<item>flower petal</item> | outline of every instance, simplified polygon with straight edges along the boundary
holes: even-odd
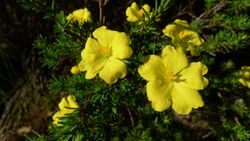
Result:
[[[103,68],[107,60],[107,58],[100,50],[101,45],[94,39],[90,38],[88,38],[84,49],[81,54],[82,58],[81,62],[78,65],[78,69],[79,67],[80,71],[87,71],[86,76],[85,74],[86,79],[90,79],[94,78],[99,71]]]
[[[193,62],[189,67],[184,69],[184,70],[180,72],[180,79],[182,84],[190,88],[198,90],[204,89],[208,84],[208,80],[204,77],[202,76],[207,73],[207,67],[200,62]]]
[[[190,30],[189,27],[190,27],[188,23],[186,22],[188,21],[177,19],[172,23],[167,25],[163,30],[164,35],[165,35],[173,39],[173,41],[178,41],[180,40],[179,35],[180,32],[184,30]]]
[[[133,51],[132,50],[129,46],[129,45],[131,42],[127,35],[125,33],[121,32],[122,33],[117,33],[115,37],[114,38],[112,45],[112,56],[114,56],[116,58],[120,59],[129,58],[131,55]]]
[[[149,13],[151,8],[148,4],[144,4],[142,7],[142,9],[141,9],[145,15],[145,13],[146,12]],[[143,11],[145,10],[145,12]]]
[[[148,60],[142,65],[138,68],[138,71],[141,76],[142,77],[146,80],[148,81],[153,80],[159,80],[164,79],[164,75],[165,69],[162,59],[158,56],[154,55],[151,55],[147,57]]]
[[[101,45],[102,46],[107,47],[111,47],[113,41],[115,36],[117,36],[115,35],[120,32],[109,30],[104,26],[101,27],[96,29],[93,33],[94,38],[98,39],[97,40]]]
[[[183,20],[177,19],[173,22],[176,24],[186,27],[190,27],[190,26],[186,20]]]
[[[125,63],[115,58],[111,57],[107,60],[107,62],[104,67],[100,72],[99,74],[100,78],[101,78],[106,82],[110,84],[112,84],[116,82],[118,78],[122,78],[126,76],[127,70]]]
[[[200,38],[198,33],[194,31],[188,30],[184,30],[180,32],[179,35],[179,39],[182,40],[183,44],[187,43],[186,42],[191,46],[197,45],[198,46],[200,45],[205,41],[201,38]]]
[[[165,66],[170,69],[171,69],[173,74],[175,74],[182,70],[184,68],[188,65],[188,61],[186,56],[182,49],[183,48],[178,47],[176,50],[173,46],[167,45],[163,50],[161,55]]]
[[[140,17],[138,17],[135,11],[130,7],[128,7],[126,11],[127,21],[131,22],[135,22],[139,20]]]
[[[198,107],[202,107],[204,104],[204,103],[200,95],[197,90],[195,90],[185,86],[185,85],[178,83],[174,83],[173,87],[172,98],[172,108],[179,114],[185,115],[190,113],[192,109],[192,108],[197,109]]]
[[[138,14],[140,10],[137,4],[135,3],[137,2],[133,2],[131,5],[131,7],[128,7],[126,10],[127,21],[132,22],[136,22],[138,19],[139,21],[140,15]]]
[[[60,120],[60,117],[63,117],[64,116],[64,112],[63,111],[59,111],[55,113],[52,118],[53,120],[53,124],[56,125],[61,125],[59,124]]]
[[[71,72],[72,74],[76,74],[80,73],[80,68],[79,70],[78,66],[74,66],[71,68]]]
[[[170,24],[168,25],[162,30],[165,36],[166,35],[168,37],[173,38],[175,33],[175,32],[179,32],[180,30],[180,28],[179,30],[175,24]]]
[[[90,54],[101,54],[100,50],[100,46],[101,46],[98,41],[94,39],[90,37],[89,37],[86,42],[85,47],[81,53],[81,57],[84,58],[86,58],[87,59],[85,55]]]
[[[147,96],[149,101],[152,101],[151,105],[154,110],[161,112],[167,109],[171,104],[171,100],[172,84],[168,82],[161,80],[157,80],[153,81],[149,81],[146,86],[147,92]]]
[[[60,110],[62,111],[66,109],[66,107],[68,107],[69,106],[67,101],[65,97],[64,97],[59,104],[60,105],[58,105]]]
[[[79,108],[79,106],[77,102],[76,101],[75,97],[73,95],[69,95],[67,98],[68,104],[69,102],[69,107],[72,108]]]

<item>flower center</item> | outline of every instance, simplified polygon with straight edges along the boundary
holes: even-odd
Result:
[[[180,31],[179,34],[179,38],[182,39],[186,37],[187,35],[186,31]]]
[[[170,69],[166,69],[164,75],[165,73],[164,78],[168,81],[175,80],[176,78],[175,74],[174,76],[171,70]]]
[[[100,51],[104,56],[109,57],[111,54],[110,49],[108,47],[102,46],[98,49],[100,49]]]

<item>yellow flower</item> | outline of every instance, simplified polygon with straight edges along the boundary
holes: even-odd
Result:
[[[131,22],[135,22],[137,21],[145,15],[145,14],[150,12],[150,6],[148,4],[144,4],[142,7],[142,9],[139,9],[138,4],[137,6],[136,2],[133,2],[131,5],[131,7],[128,7],[126,10],[127,21]]]
[[[180,46],[184,47],[187,50],[191,51],[192,55],[196,54],[194,49],[193,46],[197,46],[201,45],[204,41],[203,39],[199,37],[198,33],[192,31],[188,23],[184,20],[176,19],[174,22],[168,25],[163,29],[163,33],[167,36],[173,39],[172,40],[172,41]]]
[[[242,66],[240,72],[239,82],[243,85],[249,88],[250,88],[250,66]]]
[[[127,70],[126,65],[123,61],[123,59],[128,58],[132,55],[132,50],[129,46],[131,42],[127,35],[123,32],[120,32],[106,29],[106,28],[107,27],[103,26],[94,31],[93,34],[93,38],[89,37],[81,54],[82,59],[80,63],[78,64],[78,68],[82,71],[86,71],[86,76],[85,74],[86,79],[91,79],[95,77],[98,72],[100,77],[100,78],[104,80],[106,82],[110,84],[112,84],[116,82],[118,78],[123,78],[126,76]]]
[[[79,106],[75,99],[75,97],[71,95],[67,96],[66,98],[64,97],[59,104],[59,107],[60,111],[56,112],[53,116],[53,121],[54,119],[53,124],[56,125],[60,125],[60,118],[65,116],[66,115],[74,112],[76,108],[79,108]]]
[[[91,14],[87,8],[83,8],[85,9],[80,9],[76,10],[69,14],[66,18],[69,23],[71,23],[78,22],[79,24],[80,25],[81,25],[86,22],[90,22],[91,20]]]
[[[185,54],[180,47],[176,49],[174,47],[167,45],[163,50],[161,56],[153,55],[149,55],[147,62],[140,66],[138,70],[141,77],[148,81],[146,88],[148,100],[150,101],[153,109],[160,112],[166,110],[172,103],[172,108],[179,114],[185,115],[190,113],[193,107],[194,108],[202,107],[204,104],[202,99],[198,92],[198,90],[204,89],[207,85],[208,81],[203,75],[207,73],[208,70],[207,67],[200,62],[196,62],[189,64],[187,58]]]

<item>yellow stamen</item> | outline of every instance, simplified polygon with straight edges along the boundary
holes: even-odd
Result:
[[[166,69],[165,71],[165,75],[164,76],[166,80],[170,81],[171,80],[175,80],[176,78],[175,74],[174,76],[171,70],[170,69]]]

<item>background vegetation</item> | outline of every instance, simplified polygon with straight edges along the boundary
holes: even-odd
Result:
[[[69,1],[61,0],[3,0],[0,5],[1,10],[0,23],[0,112],[0,139],[5,140],[84,140],[147,140],[220,140],[245,141],[250,140],[250,89],[238,83],[239,71],[242,66],[249,66],[249,43],[250,20],[249,16],[250,0],[170,0],[166,7],[158,7],[160,20],[144,26],[132,25],[126,21],[125,9],[134,1],[116,0],[109,0],[103,7],[105,20],[101,23],[99,19],[99,5],[97,0],[73,0]],[[201,92],[205,105],[197,110],[192,111],[190,115],[180,116],[170,109],[160,113],[153,110],[147,99],[144,86],[146,82],[138,75],[137,68],[142,62],[144,56],[152,53],[159,54],[163,46],[172,40],[162,36],[151,36],[156,35],[155,31],[161,31],[167,24],[178,18],[188,21],[194,30],[198,32],[205,42],[198,48],[199,56],[189,56],[193,60],[201,60],[210,69],[206,76],[209,80],[209,86]],[[130,59],[131,64],[127,64],[128,70],[127,76],[113,85],[108,85],[97,77],[91,81],[85,79],[84,74],[72,75],[69,70],[80,61],[80,53],[84,46],[87,38],[103,22],[109,29],[124,31],[130,35],[135,56]],[[53,128],[48,131],[48,127],[52,121],[52,115],[58,110],[57,105],[63,96],[73,94],[80,106],[80,110],[62,121],[66,124],[63,128]],[[93,22],[82,27],[76,26],[68,26],[65,17],[73,11],[82,7],[87,7],[91,11]],[[140,6],[147,3],[152,7],[158,6],[155,1],[140,0],[136,1]]]

